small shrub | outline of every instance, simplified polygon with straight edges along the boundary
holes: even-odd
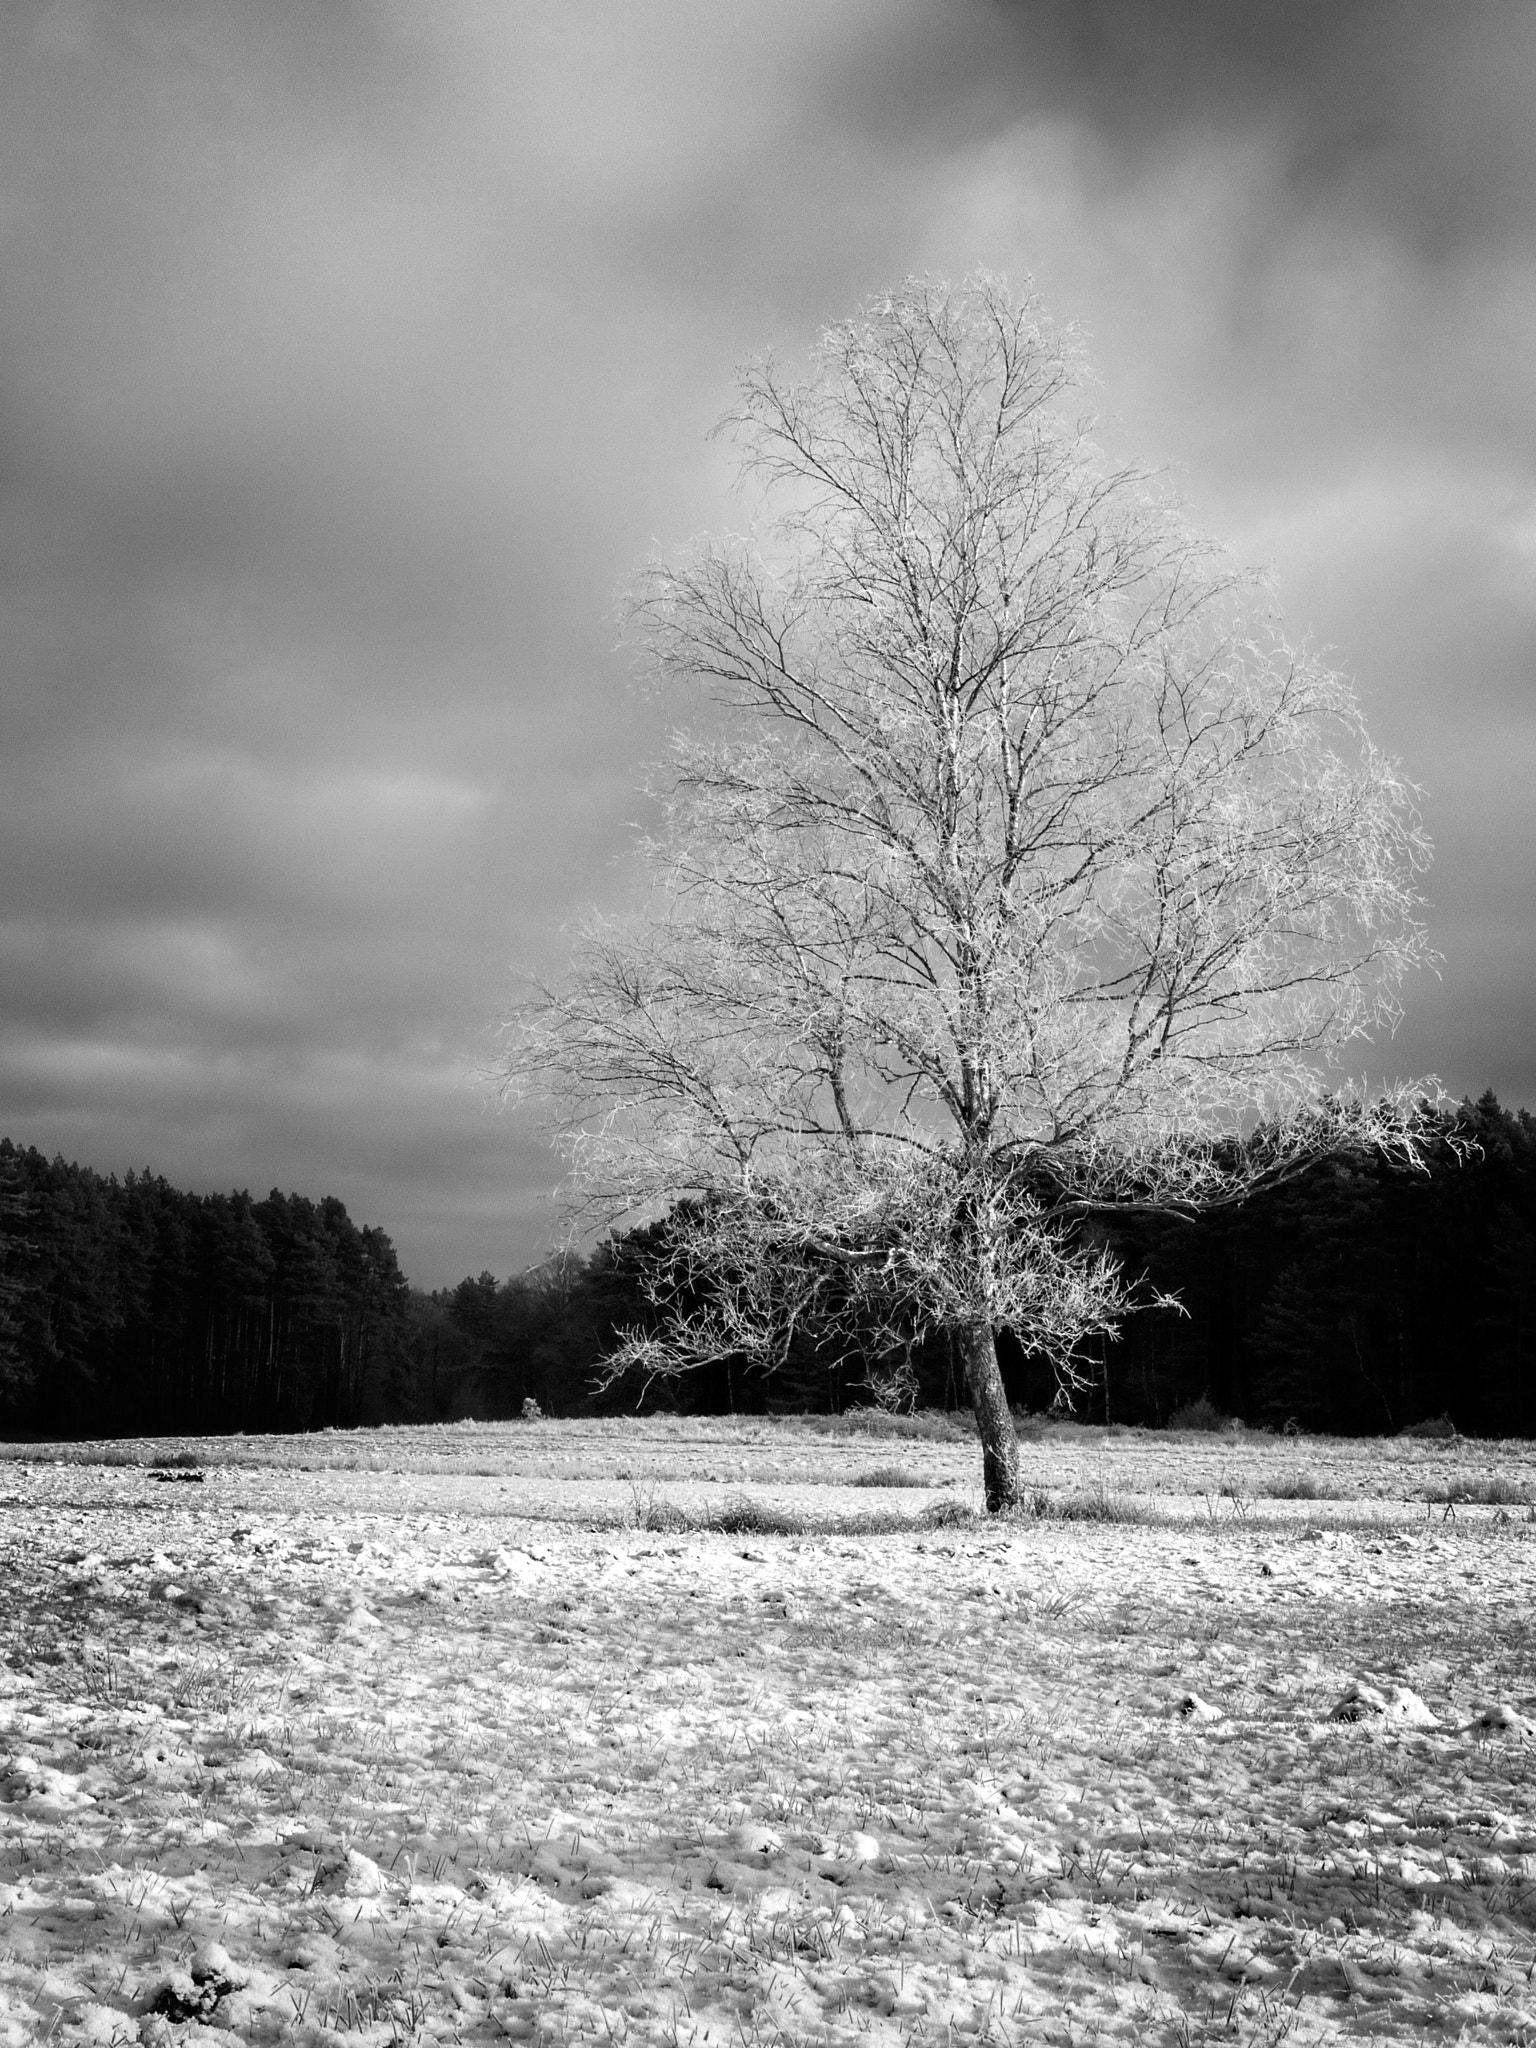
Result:
[[[535,1397],[529,1396],[523,1400],[521,1412],[521,1419],[525,1422],[536,1422],[542,1420],[543,1412]]]
[[[854,1476],[848,1483],[856,1487],[875,1488],[920,1488],[929,1486],[932,1482],[922,1476],[895,1465],[883,1465],[872,1468]]]
[[[1217,1432],[1226,1425],[1227,1419],[1203,1393],[1194,1401],[1184,1404],[1170,1415],[1167,1427],[1173,1431]]]

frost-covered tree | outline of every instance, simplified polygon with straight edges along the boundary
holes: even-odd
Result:
[[[640,915],[585,925],[570,974],[514,1014],[501,1078],[510,1092],[550,1094],[588,1218],[671,1215],[651,1285],[661,1333],[633,1334],[613,1363],[671,1374],[725,1354],[771,1361],[803,1334],[860,1340],[889,1380],[917,1337],[942,1329],[956,1342],[980,1432],[988,1507],[1017,1499],[1017,1453],[994,1344],[1004,1328],[1070,1380],[1084,1339],[1112,1330],[1135,1295],[1091,1228],[1097,1212],[1224,1203],[1340,1145],[1415,1150],[1415,1116],[1404,1102],[1368,1105],[1323,1084],[1342,1046],[1395,1018],[1397,986],[1424,951],[1415,877],[1427,856],[1407,785],[1369,742],[1347,680],[1283,638],[1269,594],[1188,529],[1141,470],[1107,465],[1069,405],[1082,377],[1076,345],[1032,298],[980,274],[957,289],[915,279],[824,334],[802,376],[766,356],[745,366],[727,429],[764,507],[753,533],[704,542],[641,573],[627,613],[650,675],[707,706],[663,781],[664,824],[644,849],[653,887]]]

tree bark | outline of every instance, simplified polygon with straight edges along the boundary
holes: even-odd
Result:
[[[998,1364],[993,1328],[983,1320],[960,1331],[959,1344],[968,1393],[982,1445],[985,1504],[989,1514],[1016,1506],[1020,1498],[1018,1443]]]

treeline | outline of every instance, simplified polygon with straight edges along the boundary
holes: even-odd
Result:
[[[285,1194],[190,1196],[148,1172],[119,1180],[0,1141],[0,1432],[66,1436],[279,1429],[519,1415],[529,1400],[550,1415],[671,1407],[686,1412],[835,1410],[868,1397],[866,1356],[802,1346],[768,1375],[731,1360],[672,1385],[600,1387],[601,1361],[622,1329],[647,1323],[640,1271],[666,1226],[556,1258],[509,1281],[484,1273],[429,1295],[407,1287],[386,1234],[353,1224],[341,1202]],[[1141,1313],[1084,1365],[1075,1411],[1087,1419],[1163,1425],[1196,1409],[1262,1426],[1379,1434],[1446,1413],[1464,1434],[1536,1436],[1536,1117],[1503,1109],[1491,1093],[1447,1113],[1423,1174],[1360,1162],[1328,1161],[1292,1185],[1196,1222],[1144,1218],[1115,1227],[1109,1240],[1129,1270],[1181,1298],[1185,1310]],[[946,1342],[936,1338],[912,1354],[917,1397],[924,1405],[961,1406],[964,1392]],[[1057,1391],[1048,1369],[1005,1341],[1000,1348],[1010,1399],[1038,1411]]]
[[[1219,1411],[1257,1425],[1360,1434],[1388,1433],[1445,1414],[1469,1436],[1536,1436],[1536,1117],[1502,1109],[1492,1091],[1447,1113],[1424,1172],[1334,1160],[1294,1185],[1193,1225],[1159,1221],[1116,1233],[1116,1249],[1131,1268],[1180,1291],[1187,1313],[1134,1316],[1097,1362],[1088,1408],[1095,1418],[1158,1422],[1202,1395]]]
[[[0,1139],[0,1427],[12,1435],[77,1436],[298,1429],[379,1419],[410,1409],[415,1399],[411,1296],[385,1232],[353,1224],[340,1200],[272,1194],[189,1195],[148,1172],[115,1179]]]
[[[1491,1093],[1447,1112],[1423,1173],[1378,1163],[1324,1162],[1295,1183],[1194,1222],[1139,1218],[1105,1233],[1127,1269],[1181,1299],[1184,1312],[1147,1312],[1128,1318],[1118,1339],[1085,1360],[1074,1409],[1083,1419],[1164,1425],[1193,1411],[1266,1427],[1382,1434],[1446,1413],[1464,1434],[1536,1436],[1536,1117],[1503,1109]],[[510,1415],[529,1397],[549,1412],[664,1406],[694,1412],[835,1409],[866,1398],[866,1359],[803,1347],[769,1375],[729,1362],[665,1387],[634,1384],[595,1395],[594,1366],[618,1329],[648,1318],[637,1277],[645,1240],[619,1240],[505,1284],[484,1273],[422,1303],[437,1325],[445,1378],[469,1412]],[[933,1339],[910,1358],[922,1404],[958,1407],[964,1395],[947,1343]],[[1050,1407],[1057,1390],[1049,1369],[1004,1340],[999,1349],[1011,1401],[1034,1410]]]

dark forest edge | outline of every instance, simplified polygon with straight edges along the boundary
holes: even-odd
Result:
[[[694,1413],[836,1412],[868,1400],[863,1358],[802,1352],[767,1374],[725,1364],[669,1385],[595,1390],[601,1358],[648,1313],[638,1274],[652,1241],[643,1233],[556,1257],[509,1281],[484,1273],[430,1294],[408,1286],[384,1231],[355,1224],[335,1197],[189,1195],[147,1171],[121,1180],[0,1140],[0,1434],[60,1438],[265,1431],[518,1416],[529,1400],[550,1415],[665,1408]],[[1491,1092],[1447,1112],[1426,1172],[1335,1159],[1295,1184],[1194,1222],[1160,1218],[1117,1222],[1109,1239],[1127,1269],[1180,1296],[1187,1313],[1143,1312],[1093,1358],[1075,1410],[1086,1421],[1157,1425],[1215,1411],[1254,1426],[1379,1436],[1445,1413],[1464,1435],[1536,1436],[1531,1344],[1536,1327],[1536,1116],[1503,1109]],[[921,1405],[953,1409],[964,1400],[955,1362],[939,1338],[914,1355]],[[1056,1395],[1053,1375],[1003,1341],[1004,1380],[1014,1406],[1043,1411]]]

